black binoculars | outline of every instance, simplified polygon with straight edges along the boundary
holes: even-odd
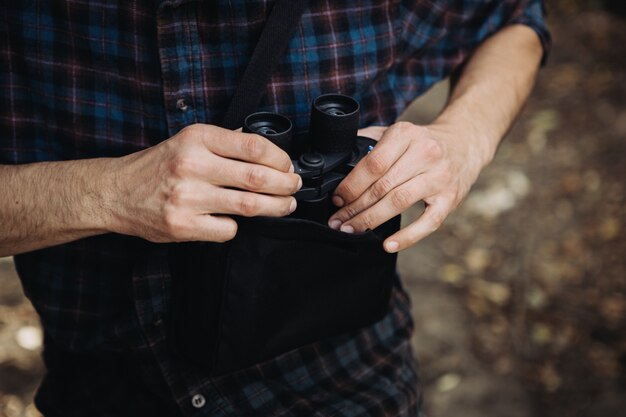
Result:
[[[274,143],[290,155],[296,173],[302,177],[303,187],[294,195],[298,203],[298,207],[290,217],[312,220],[321,223],[326,223],[329,218],[337,209],[332,203],[330,197],[337,186],[356,165],[377,144],[374,139],[357,136],[359,121],[359,103],[351,97],[339,94],[326,94],[316,98],[313,102],[308,133],[294,135],[292,122],[285,116],[277,113],[265,112],[253,113],[244,120],[243,132],[259,134]]]

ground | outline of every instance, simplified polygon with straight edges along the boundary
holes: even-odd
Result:
[[[430,417],[484,416],[517,417],[620,416],[626,407],[626,240],[623,235],[626,218],[626,20],[604,10],[602,1],[554,0],[548,2],[555,49],[521,118],[498,150],[497,157],[480,178],[467,200],[436,234],[400,255],[400,268],[406,288],[412,296],[415,325],[413,341],[426,394],[426,409]],[[38,357],[39,339],[36,316],[21,292],[10,258],[0,259],[0,417],[36,416],[31,398],[44,369]],[[424,101],[418,102],[404,117],[424,122],[435,113],[447,86],[441,85]],[[620,12],[620,2],[611,2],[615,12]]]

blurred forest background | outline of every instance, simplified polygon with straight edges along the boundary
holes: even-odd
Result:
[[[626,2],[619,0],[548,0],[549,21],[555,43],[547,66],[543,69],[534,93],[517,124],[502,145],[493,164],[484,172],[465,203],[447,221],[440,231],[400,256],[401,275],[412,297],[415,322],[414,346],[420,363],[426,394],[426,410],[430,417],[475,416],[522,417],[623,416],[626,409],[626,240],[623,235],[626,219]],[[31,399],[44,370],[40,360],[41,336],[36,315],[23,295],[10,258],[0,259],[0,417],[38,416]],[[444,82],[406,112],[405,119],[427,122],[444,102],[447,87]]]

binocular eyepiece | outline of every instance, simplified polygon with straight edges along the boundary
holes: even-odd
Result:
[[[359,103],[351,97],[338,94],[326,94],[316,98],[313,103],[310,122],[310,137],[314,139],[310,144],[312,152],[329,153],[351,151],[355,144],[359,122]],[[298,147],[294,146],[293,129],[291,121],[285,116],[277,113],[265,112],[250,114],[244,121],[243,131],[249,133],[256,133],[266,138],[291,155]]]
[[[293,129],[291,121],[286,117],[277,113],[263,112],[260,112],[249,115],[244,122],[243,131],[247,133],[256,133],[266,138],[291,155],[292,151],[292,133]]]
[[[304,186],[294,195],[298,202],[298,207],[291,216],[325,223],[335,209],[330,200],[330,195],[341,181],[370,150],[377,143],[371,139],[357,136],[359,124],[359,103],[351,97],[339,94],[324,94],[313,101],[308,134],[294,135],[292,122],[285,116],[277,113],[261,112],[249,115],[244,121],[243,132],[256,133],[266,138],[288,153],[292,159],[296,173],[302,177]]]

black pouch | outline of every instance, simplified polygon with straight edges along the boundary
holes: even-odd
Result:
[[[171,340],[177,351],[212,375],[223,374],[250,366],[302,346],[339,334],[358,330],[383,318],[387,314],[395,272],[396,255],[384,252],[382,245],[383,239],[399,229],[400,215],[375,230],[360,234],[346,234],[308,220],[285,218],[240,218],[237,236],[228,244],[178,244],[171,252],[174,298],[171,321]]]

